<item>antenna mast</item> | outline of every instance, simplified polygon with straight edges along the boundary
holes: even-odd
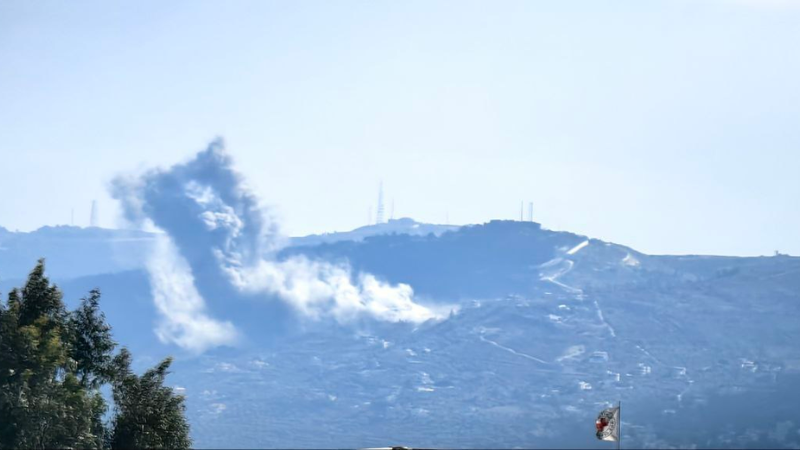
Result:
[[[379,192],[377,208],[376,217],[376,224],[384,223],[384,215],[383,192],[383,184],[381,180],[379,187]]]
[[[97,204],[96,200],[93,200],[92,203],[90,217],[90,226],[93,227],[98,227],[98,217]]]

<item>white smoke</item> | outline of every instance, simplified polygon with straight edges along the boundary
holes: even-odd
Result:
[[[235,287],[246,293],[267,293],[276,296],[290,304],[295,310],[310,318],[319,319],[330,316],[344,324],[366,314],[381,321],[421,323],[427,320],[443,318],[447,315],[442,311],[436,312],[413,301],[413,289],[408,284],[390,285],[377,280],[372,274],[359,274],[355,283],[349,267],[321,261],[312,261],[304,257],[293,257],[283,261],[261,258],[246,264],[229,242],[240,235],[243,222],[232,207],[221,200],[209,186],[200,186],[193,182],[186,185],[187,195],[206,210],[199,215],[209,231],[224,229],[230,238],[222,248],[215,248],[214,253],[221,268]]]
[[[297,257],[279,260],[275,256],[286,239],[277,232],[277,227],[252,193],[245,189],[220,141],[216,141],[190,161],[164,170],[151,171],[139,177],[118,178],[113,185],[113,194],[122,204],[127,220],[142,226],[150,224],[165,233],[147,264],[155,304],[163,319],[155,331],[161,340],[195,351],[236,343],[238,333],[233,324],[212,319],[207,311],[202,289],[198,288],[195,278],[201,272],[205,286],[226,284],[243,293],[277,297],[305,317],[317,320],[332,318],[344,324],[366,316],[380,321],[417,323],[447,317],[448,308],[430,308],[415,302],[413,289],[407,284],[390,285],[367,273],[353,274],[349,266]]]
[[[238,339],[238,333],[231,322],[221,322],[207,316],[205,302],[195,287],[193,275],[188,264],[178,251],[171,239],[167,236],[160,236],[148,261],[147,266],[154,303],[162,317],[155,331],[159,339],[165,343],[172,343],[194,352],[201,352],[212,347],[235,344]]]
[[[246,292],[264,292],[275,295],[287,302],[296,310],[308,317],[316,319],[329,316],[344,324],[364,315],[383,321],[420,323],[432,319],[443,319],[448,312],[441,308],[436,310],[415,303],[413,289],[406,284],[391,285],[380,281],[370,274],[359,274],[356,283],[352,281],[352,274],[349,267],[311,260],[301,257],[294,257],[281,262],[261,260],[257,265],[245,268],[229,266],[226,270],[235,286]]]

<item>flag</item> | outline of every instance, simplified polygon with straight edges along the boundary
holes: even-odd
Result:
[[[605,409],[599,413],[596,423],[596,436],[599,440],[610,441],[619,441],[619,407],[614,407]]]

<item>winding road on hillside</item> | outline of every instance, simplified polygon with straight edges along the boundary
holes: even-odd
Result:
[[[569,293],[575,295],[576,300],[583,301],[585,297],[582,289],[570,286],[558,280],[571,271],[572,271],[575,265],[574,261],[561,257],[557,257],[539,266],[542,269],[562,265],[556,272],[547,275],[543,273],[540,274],[540,280],[550,282],[558,286]],[[599,320],[606,328],[610,332],[611,337],[616,338],[616,333],[614,329],[605,318],[597,300],[594,298],[593,303]],[[574,255],[590,245],[588,240],[579,244],[566,252],[566,255]]]

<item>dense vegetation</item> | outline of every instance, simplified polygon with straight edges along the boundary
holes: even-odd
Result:
[[[191,444],[188,424],[184,415],[184,399],[162,384],[172,360],[168,358],[140,377],[131,370],[131,354],[124,348],[115,354],[116,343],[112,340],[111,329],[99,307],[100,290],[92,290],[76,310],[68,312],[62,300],[62,292],[45,277],[44,261],[40,260],[21,289],[12,289],[5,304],[0,300],[0,449],[13,448],[188,448]],[[100,391],[105,384],[112,388],[114,408],[110,420],[106,415],[108,406]]]

